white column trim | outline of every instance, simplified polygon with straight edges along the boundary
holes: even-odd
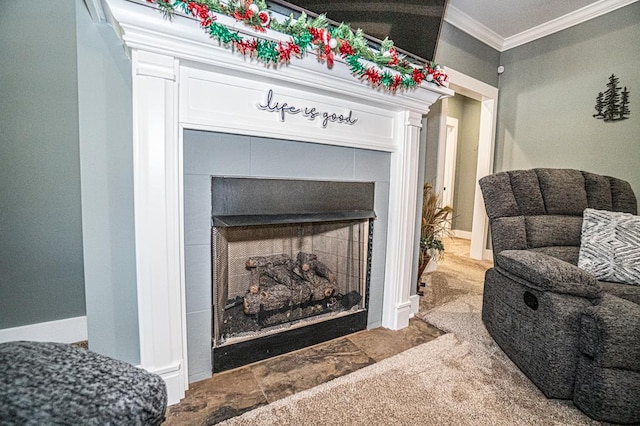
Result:
[[[174,403],[183,398],[187,377],[184,346],[184,306],[181,238],[179,201],[181,197],[180,154],[178,140],[178,61],[173,57],[137,50],[132,51],[133,87],[134,212],[136,252],[137,290],[140,345],[140,365],[147,370],[160,374],[167,382],[169,394],[169,403]]]
[[[412,313],[412,304],[410,299],[415,241],[415,233],[418,186],[419,156],[419,134],[421,126],[421,114],[411,111],[405,111],[398,114],[397,124],[404,123],[404,127],[399,126],[396,135],[398,147],[396,151],[391,153],[391,176],[389,200],[389,207],[388,236],[382,323],[384,327],[395,330],[408,326],[409,319]]]

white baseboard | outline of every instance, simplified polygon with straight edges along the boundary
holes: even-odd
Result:
[[[78,317],[46,322],[5,329],[0,329],[0,343],[10,341],[23,340],[47,342],[73,343],[87,340],[87,321],[86,316]]]
[[[485,249],[484,252],[483,256],[483,260],[488,260],[493,261],[493,250],[491,249]]]
[[[464,239],[471,240],[472,236],[472,233],[469,231],[457,230],[453,230],[451,231],[456,238],[460,238]]]
[[[418,295],[410,295],[409,298],[411,305],[410,314],[410,318],[414,317],[416,313],[420,312],[419,311],[419,304],[420,300]]]

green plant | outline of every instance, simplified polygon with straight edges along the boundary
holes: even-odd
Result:
[[[449,206],[442,206],[439,195],[435,192],[431,183],[426,182],[423,187],[422,215],[418,272],[418,285],[420,285],[420,278],[431,258],[442,259],[445,252],[445,248],[441,238],[444,236],[451,235],[450,226],[453,213],[453,208]]]

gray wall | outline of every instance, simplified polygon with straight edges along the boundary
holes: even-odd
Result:
[[[500,60],[506,69],[499,82],[500,95],[495,162],[495,171],[536,167],[569,167],[615,176],[629,181],[636,193],[640,194],[640,1],[618,10],[539,40],[504,52]],[[630,91],[630,119],[619,122],[605,122],[592,118],[597,93],[606,89],[607,78],[614,73]]]
[[[384,279],[390,166],[390,154],[376,151],[228,134],[187,130],[184,134],[184,222],[186,299],[189,382],[200,380],[211,376],[211,308],[212,304],[210,235],[211,231],[211,204],[210,175],[298,178],[302,177],[316,179],[370,181],[375,181],[375,210],[377,217],[375,221],[368,324],[371,328],[380,326],[382,319],[382,291]]]
[[[93,350],[135,363],[139,362],[133,223],[131,92],[130,64],[113,29],[105,24],[98,25],[92,22],[82,0],[66,0],[53,3],[41,1],[31,5],[40,13],[28,14],[8,2],[0,2],[0,58],[0,96],[4,101],[0,106],[0,174],[3,184],[0,190],[0,259],[0,329],[87,315],[89,341]]]
[[[495,87],[498,87],[498,79],[497,68],[500,62],[500,52],[481,42],[450,24],[444,21],[440,36],[436,52],[435,61],[441,65],[450,67],[469,76]]]
[[[454,209],[454,216],[452,222],[452,229],[457,230],[471,232],[472,228],[474,199],[475,194],[480,118],[480,102],[464,96],[457,94],[453,97],[448,99],[448,116],[458,119],[458,131],[455,174]]]
[[[82,188],[82,215],[87,322],[90,349],[136,364],[139,360],[133,205],[133,172],[131,80],[131,65],[113,29],[105,24],[97,24],[92,21],[82,1],[76,0],[77,14],[78,99],[79,111],[80,165]]]
[[[439,101],[430,107],[429,111],[423,122],[423,129],[426,129],[426,140],[424,168],[424,176],[421,182],[430,182],[435,188],[437,186],[439,146],[439,141],[441,130],[441,117],[443,113],[443,107],[444,101]]]
[[[416,200],[416,221],[415,219],[414,247],[411,278],[412,282],[417,283],[419,278],[418,275],[418,268],[420,253],[420,242],[422,218],[423,186],[419,184],[417,189]],[[423,183],[428,181],[428,170],[427,153],[430,147],[427,142],[431,132],[435,130],[436,126],[429,127],[428,122],[428,116],[423,116],[421,124],[422,126],[419,137],[419,157],[418,182]],[[417,286],[411,286],[410,294],[414,296],[417,292]],[[435,104],[439,105],[440,103]]]
[[[13,2],[1,1],[0,6],[0,111],[0,245],[0,329],[85,315],[81,217],[76,52],[75,5],[73,1],[55,2],[43,1],[29,2],[29,11]]]

